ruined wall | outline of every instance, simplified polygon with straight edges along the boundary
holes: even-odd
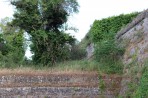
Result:
[[[99,77],[100,76],[96,73],[90,73],[85,73],[61,74],[36,74],[29,73],[17,74],[11,73],[13,74],[0,74],[0,98],[116,98],[114,97],[118,94],[120,85],[121,77],[117,76],[107,76],[107,75]],[[101,88],[104,87],[105,89]]]
[[[125,53],[123,57],[123,62],[125,66],[124,67],[123,74],[124,72],[124,77],[126,77],[127,78],[123,78],[121,85],[122,86],[121,88],[120,95],[123,96],[128,92],[128,84],[131,83],[138,83],[138,82],[140,78],[142,73],[142,69],[145,62],[148,57],[148,10],[145,10],[133,20],[133,21],[120,31],[117,34],[116,38],[120,45],[125,48]]]
[[[124,57],[124,60],[123,60],[125,64],[129,64],[134,60],[132,59],[136,59],[136,63],[137,61],[140,65],[141,64],[145,61],[143,60],[148,57],[148,51],[147,53],[148,49],[148,10],[138,16],[136,19],[134,19],[132,23],[127,26],[134,26],[127,29],[128,28],[126,28],[122,30],[118,33],[117,37],[121,44],[125,46],[126,50]],[[133,56],[136,56],[136,58],[133,58]],[[143,17],[145,18],[142,18]],[[137,21],[138,20],[140,21]]]

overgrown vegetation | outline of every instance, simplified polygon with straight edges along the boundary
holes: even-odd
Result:
[[[133,93],[134,98],[147,98],[148,96],[148,65],[146,65],[143,70],[142,76],[139,83],[137,88],[134,94]]]
[[[128,67],[133,70],[130,70],[130,74],[135,76],[128,85],[129,89],[127,96],[130,98],[145,98],[148,96],[147,91],[148,93],[148,70],[147,63],[143,69],[141,79],[135,75],[140,71],[139,67],[135,66],[134,62],[124,67],[121,60],[124,53],[124,47],[120,47],[115,40],[115,36],[118,31],[130,22],[132,21],[132,19],[138,15],[138,13],[134,13],[123,15],[115,16],[107,18],[100,20],[95,20],[91,28],[84,39],[79,44],[74,37],[64,32],[68,29],[72,29],[75,30],[75,28],[66,26],[66,23],[70,15],[78,12],[78,4],[76,0],[12,0],[10,3],[16,7],[16,11],[14,15],[14,19],[13,20],[6,18],[0,21],[0,68],[22,68],[27,67],[35,69],[42,69],[46,70],[47,69],[65,71],[99,71],[99,73],[116,74],[122,74],[123,67],[127,68]],[[31,36],[29,40],[33,43],[30,45],[32,53],[34,54],[31,61],[25,58],[25,51],[27,47],[25,42],[24,35],[25,31]],[[93,60],[88,60],[84,59],[86,55],[86,46],[91,43],[94,43],[95,47],[94,55]],[[100,78],[100,87],[103,91],[105,89],[105,85]],[[133,55],[133,61],[138,59]]]
[[[101,20],[95,20],[89,32],[90,32],[90,34],[92,41],[96,43],[102,41],[100,40],[114,39],[116,33],[122,28],[132,21],[133,17],[134,18],[139,14],[137,13],[132,13],[130,14],[122,14],[118,16],[108,17],[110,18],[105,18]]]
[[[123,95],[130,98],[147,98],[148,94],[148,68],[147,63],[141,67],[137,65],[131,66],[130,66],[129,70],[132,72],[128,72],[130,73],[126,76],[130,77],[130,81],[126,84],[128,88],[127,89],[126,93]],[[133,67],[136,66],[135,68]],[[140,76],[137,75],[139,74]]]
[[[79,72],[88,71],[92,72],[91,71],[97,72],[98,70],[98,66],[97,62],[93,61],[89,61],[84,59],[85,60],[71,60],[57,63],[53,66],[49,66],[37,65],[39,64],[35,65],[34,64],[30,62],[26,63],[27,62],[23,63],[22,67],[21,65],[19,66],[16,64],[12,64],[8,63],[10,64],[7,63],[7,67],[6,64],[4,67],[4,63],[0,62],[1,66],[0,65],[0,69],[8,69],[13,70],[17,69],[24,70],[31,70],[35,71],[36,70],[45,71],[47,70],[53,72],[51,71],[63,72],[61,71],[65,72],[63,71],[68,72],[76,72],[74,71]],[[102,73],[100,72],[100,74],[104,74]]]
[[[75,38],[69,34],[65,33],[66,30],[77,30],[73,27],[69,27],[66,22],[67,22],[69,16],[74,13],[77,13],[78,11],[79,6],[76,0],[23,0],[11,0],[11,4],[15,6],[16,10],[14,14],[14,18],[12,19],[6,18],[1,20],[0,25],[0,67],[5,68],[13,68],[25,66],[30,67],[34,66],[38,68],[39,66],[41,67],[45,67],[43,66],[49,67],[52,65],[57,65],[57,63],[66,62],[64,61],[78,60],[78,61],[84,58],[86,54],[85,49],[82,49]],[[25,38],[23,35],[27,33],[30,37],[27,41],[31,42],[32,44],[30,45],[31,51],[34,55],[33,55],[32,59],[27,59],[25,56],[25,52],[28,46]]]
[[[97,62],[93,61],[89,61],[84,59],[85,60],[75,60],[63,62],[56,64],[56,66],[52,67],[54,69],[65,70],[69,71],[67,70],[81,71],[98,71],[98,66]]]
[[[102,72],[103,71],[106,73],[110,74],[110,73],[114,74],[117,73],[121,74],[123,70],[123,66],[124,67],[121,60],[121,56],[123,55],[124,51],[125,50],[121,48],[116,46],[116,44],[114,40],[110,40],[108,41],[102,41],[98,43],[95,49],[95,60],[99,62],[100,66],[99,64],[99,68]]]
[[[18,66],[15,64],[21,65],[23,62],[24,57],[25,53],[24,41],[23,32],[25,32],[21,29],[15,26],[9,25],[11,20],[8,18],[4,18],[6,19],[1,20],[0,25],[1,30],[0,37],[0,66],[5,67],[9,67],[7,68],[14,66]]]
[[[98,61],[99,70],[103,71],[106,73],[121,73],[123,68],[122,64],[120,60],[120,56],[124,53],[124,49],[120,48],[117,44],[114,39],[114,37],[117,31],[121,29],[124,25],[131,21],[137,14],[138,13],[134,13],[126,15],[122,15],[111,17],[104,19],[96,21],[94,23],[89,32],[86,36],[86,40],[84,40],[78,44],[75,39],[71,36],[65,33],[63,26],[64,23],[66,23],[69,14],[68,11],[71,9],[60,9],[56,8],[61,5],[55,5],[59,2],[60,4],[71,2],[71,1],[55,1],[53,6],[51,1],[50,0],[47,4],[43,4],[46,2],[28,1],[15,1],[15,0],[11,3],[16,6],[18,10],[19,11],[14,14],[15,19],[11,22],[6,21],[8,20],[3,20],[3,24],[1,21],[1,45],[4,44],[2,48],[1,49],[1,64],[3,67],[20,66],[29,64],[29,66],[34,65],[38,66],[38,65],[42,67],[42,65],[52,65],[57,63],[58,62],[69,60],[79,60],[83,59],[86,55],[86,43],[88,44],[92,42],[95,43],[95,60]],[[26,46],[25,48],[24,42],[23,35],[25,31],[31,35],[31,40],[33,44],[31,45],[31,49],[34,54],[33,58],[33,62],[24,58],[24,53]],[[58,16],[59,12],[51,13],[51,16],[47,17],[48,10],[60,10],[67,11],[67,13],[67,14],[62,13],[55,19],[50,17],[54,14]],[[72,9],[77,13],[77,9],[78,5],[77,5],[76,1],[72,1],[72,6],[74,4],[76,4]],[[36,9],[36,5],[45,6],[46,10],[42,10],[37,7]],[[34,8],[34,12],[30,13],[31,8],[30,8],[26,6],[31,6],[30,5]],[[54,22],[50,23],[49,19],[52,19],[53,21]],[[62,19],[67,19],[64,21],[60,20]],[[27,19],[31,16],[29,15],[32,15],[30,19]],[[57,21],[61,21],[59,24]],[[50,5],[49,8],[46,6]],[[61,16],[64,14],[66,16]],[[11,66],[9,65],[11,62]],[[43,8],[45,7],[40,7]],[[47,23],[49,22],[50,24]],[[9,62],[8,60],[9,57]]]
[[[67,59],[68,59],[69,47],[75,44],[75,38],[65,33],[65,29],[74,29],[71,27],[64,27],[64,24],[66,24],[68,17],[69,16],[74,13],[77,13],[78,11],[78,4],[76,0],[29,0],[12,0],[11,3],[13,5],[16,7],[16,11],[14,15],[14,20],[13,18],[12,24],[19,27],[27,32],[31,37],[32,44],[31,49],[31,50],[34,54],[33,59],[34,64],[53,65],[57,62],[63,61]]]
[[[95,20],[85,39],[87,39],[90,41],[87,43],[94,43],[95,45],[95,49],[94,56],[96,61],[98,61],[100,66],[99,65],[100,70],[102,70],[106,73],[122,73],[123,67],[122,63],[121,62],[121,58],[124,52],[124,47],[119,47],[117,43],[115,41],[115,36],[118,31],[123,27],[132,21],[132,19],[138,15],[138,13],[130,13],[132,14],[128,14],[124,15],[122,14],[118,16],[115,16],[107,18],[100,20]]]

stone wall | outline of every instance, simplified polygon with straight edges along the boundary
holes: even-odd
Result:
[[[148,10],[145,10],[139,15],[130,23],[124,28],[120,31],[118,32],[116,38],[120,45],[125,48],[125,53],[123,57],[124,68],[123,72],[125,77],[129,77],[127,78],[122,80],[121,87],[120,95],[123,96],[128,92],[128,84],[131,83],[138,83],[138,79],[139,80],[142,73],[142,69],[144,65],[146,60],[148,57]]]
[[[125,46],[126,50],[124,57],[124,62],[125,64],[129,64],[134,60],[132,59],[136,59],[136,61],[140,64],[141,64],[145,61],[143,60],[148,57],[148,51],[147,53],[148,49],[148,14],[147,16],[148,10],[146,10],[135,19],[134,19],[132,23],[127,26],[129,26],[133,25],[134,26],[127,29],[128,28],[126,28],[120,31],[117,35],[118,40],[120,40],[121,44]],[[136,54],[137,58],[133,58],[133,56],[135,56]],[[135,23],[135,25],[132,24]],[[126,31],[128,32],[123,32]],[[145,18],[142,18],[143,17]],[[141,19],[143,20],[140,20]],[[140,21],[137,21],[138,20]]]
[[[15,87],[13,88],[0,88],[0,98],[99,98],[98,95],[99,97],[99,92],[100,92],[98,88],[87,88],[79,87],[81,88],[77,87],[78,88],[74,87],[19,87],[15,88]]]
[[[89,72],[90,73],[86,73],[60,74],[35,74],[30,73],[16,74],[15,73],[9,74],[0,74],[0,98],[115,98],[115,97],[118,93],[116,92],[119,92],[121,77],[117,76],[111,76],[105,75],[100,78],[98,74]],[[102,85],[104,85],[105,89],[102,89]],[[99,81],[99,80],[103,81],[103,84]]]
[[[144,10],[146,11],[141,12],[132,22],[126,25],[126,27],[125,27],[118,32],[116,36],[117,40],[118,39],[122,38],[122,35],[127,34],[127,32],[137,25],[147,17],[148,17],[148,13],[147,12],[148,10]]]

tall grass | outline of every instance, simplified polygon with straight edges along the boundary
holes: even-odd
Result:
[[[67,61],[60,63],[56,64],[53,68],[52,66],[53,69],[64,70],[72,70],[87,71],[97,71],[98,69],[98,65],[95,61],[85,60],[76,60],[74,61]]]
[[[44,66],[40,64],[39,65],[35,65],[31,63],[23,64],[24,65],[19,65],[12,63],[10,63],[6,62],[8,63],[2,62],[0,62],[0,68],[2,69],[6,69],[4,68],[9,69],[17,69],[17,68],[21,69],[25,69],[27,68],[37,70],[49,70],[64,71],[98,71],[98,63],[94,61],[87,60],[83,59],[85,60],[76,60],[66,61],[58,63],[57,63],[53,66]]]

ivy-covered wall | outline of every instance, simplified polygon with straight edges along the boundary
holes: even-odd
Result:
[[[113,42],[110,40],[114,40],[116,33],[122,28],[132,21],[132,19],[136,17],[138,14],[138,12],[134,12],[136,13],[127,14],[123,15],[125,14],[122,14],[118,16],[114,16],[102,19],[103,20],[95,20],[92,26],[89,31],[86,35],[84,39],[81,41],[80,46],[82,46],[84,48],[88,47],[92,42],[93,44],[94,42],[95,46],[99,47],[96,45],[101,43],[99,42],[103,43],[101,42],[106,41]],[[95,48],[94,50],[96,50]],[[89,54],[88,52],[87,54]],[[92,53],[91,55],[93,55]]]
[[[90,30],[89,31],[90,34],[88,35],[92,36],[89,38],[91,38],[94,43],[95,41],[95,43],[100,41],[104,39],[114,38],[112,37],[114,37],[114,33],[115,35],[119,30],[132,21],[132,19],[136,17],[138,14],[139,13],[133,13],[129,14],[122,14],[118,16],[116,16],[105,18],[101,20],[95,20]]]

